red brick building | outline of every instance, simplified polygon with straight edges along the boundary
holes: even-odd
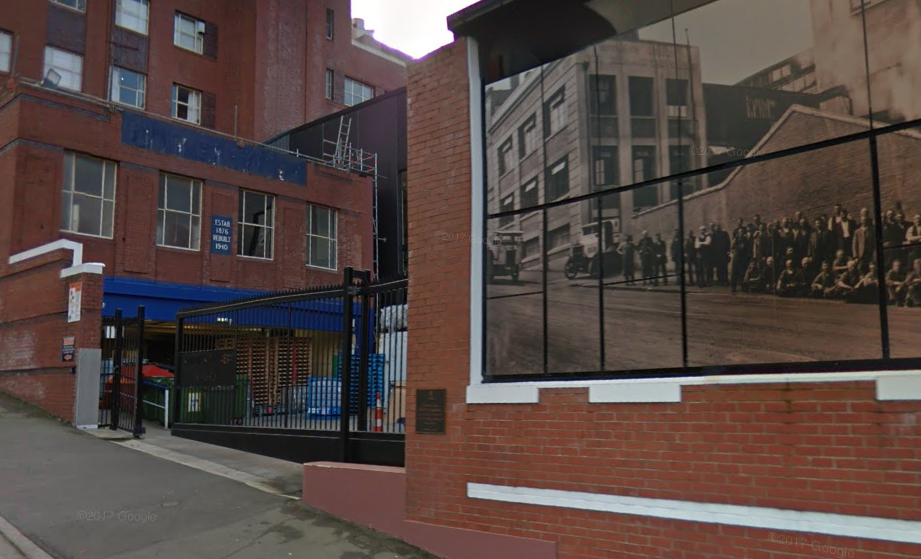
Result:
[[[370,270],[373,260],[372,179],[338,171],[318,161],[254,142],[405,84],[405,56],[383,46],[352,25],[348,1],[277,1],[15,0],[0,7],[0,196],[0,389],[39,404],[72,421],[75,381],[61,355],[62,338],[75,337],[76,348],[99,348],[100,320],[120,308],[130,317],[140,304],[147,307],[148,358],[166,363],[172,359],[171,323],[180,307],[274,291],[337,283],[345,266]],[[82,288],[82,318],[67,322],[68,295],[74,285]]]

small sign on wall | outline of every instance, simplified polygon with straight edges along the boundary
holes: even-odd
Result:
[[[69,285],[68,298],[68,323],[78,322],[81,317],[82,289],[82,282],[76,282]]]
[[[232,222],[231,218],[223,216],[213,215],[212,218],[211,241],[211,253],[216,254],[228,255],[231,253],[232,237]]]
[[[74,351],[75,341],[75,336],[63,337],[62,348],[62,362],[69,363],[74,362],[75,349]]]

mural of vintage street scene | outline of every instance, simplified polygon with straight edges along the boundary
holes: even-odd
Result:
[[[719,0],[648,27],[623,33],[573,55],[486,86],[486,370],[488,376],[653,374],[661,369],[742,370],[749,365],[822,365],[921,357],[921,120],[921,96],[921,2],[910,0]],[[790,149],[788,154],[746,162]]]

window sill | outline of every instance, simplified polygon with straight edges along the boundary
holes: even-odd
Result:
[[[325,272],[332,273],[337,273],[339,269],[335,268],[327,268],[319,266],[312,265],[310,264],[306,264],[306,268],[308,269]]]
[[[187,248],[160,244],[156,244],[157,249],[164,249],[172,251],[176,251],[184,253],[197,253],[201,251],[200,247],[198,248]]]
[[[66,235],[71,235],[83,237],[88,238],[111,241],[114,240],[114,236],[109,236],[97,235],[66,230],[60,230],[61,234]]]
[[[589,388],[589,404],[630,403],[682,403],[682,386],[691,386],[796,383],[817,383],[874,381],[876,385],[876,396],[878,401],[921,401],[921,370],[905,371],[879,371],[836,373],[790,373],[649,379],[603,380],[595,381],[546,381],[478,384],[467,386],[466,404],[539,404],[541,389],[558,389]]]
[[[243,255],[237,254],[237,258],[242,259],[247,261],[267,263],[270,263],[274,261],[274,258],[267,258],[252,256]]]
[[[142,32],[116,24],[115,25],[117,28],[137,35],[142,36],[146,38],[149,34],[149,27],[147,32]],[[189,50],[183,47],[179,47],[185,50]],[[190,51],[193,52],[195,51]]]

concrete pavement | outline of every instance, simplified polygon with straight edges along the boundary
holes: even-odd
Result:
[[[298,501],[261,491],[228,478],[211,474],[100,439],[57,422],[32,407],[0,395],[0,515],[50,555],[59,559],[136,559],[162,557],[173,559],[263,559],[284,558],[323,559],[432,559],[429,555],[402,543],[304,508]],[[279,493],[288,488],[284,480],[279,480]]]

